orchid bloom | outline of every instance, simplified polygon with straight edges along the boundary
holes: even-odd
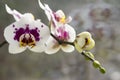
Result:
[[[78,34],[74,43],[75,44],[75,48],[81,53],[83,51],[91,50],[95,45],[95,42],[92,38],[91,34],[88,32],[83,32],[79,34]]]
[[[56,12],[52,11],[48,5],[46,4],[43,5],[40,1],[41,0],[39,0],[39,4],[42,9],[44,10],[46,15],[48,19],[51,23],[50,27],[51,25],[51,28],[55,28],[60,24],[64,24],[68,23],[73,19],[69,16],[67,19],[63,11],[61,10],[57,10]]]
[[[15,10],[11,10],[7,5],[5,5],[6,9],[6,11],[14,17],[16,21],[11,24],[5,28],[4,32],[4,36],[6,40],[9,44],[9,52],[13,54],[21,53],[22,52],[26,50],[27,49],[28,49],[34,52],[43,52],[45,48],[45,43],[49,36],[50,32],[49,33],[49,28],[39,20],[34,20],[34,18],[32,14],[30,13],[28,13],[22,14]]]
[[[51,35],[50,37],[46,43],[46,47],[47,47],[45,51],[47,54],[51,54],[55,53],[61,49],[65,52],[72,52],[74,50],[74,46],[70,44],[64,43],[67,42],[73,43],[75,39],[76,35],[76,33],[72,26],[68,25],[67,23],[71,21],[72,20],[71,17],[70,17],[66,19],[66,17],[63,11],[61,10],[55,11],[57,12],[52,11],[48,5],[46,4],[43,5],[40,1],[41,0],[39,0],[39,4],[40,6],[44,11],[49,21],[50,22],[51,22],[50,26],[51,30],[52,37]]]

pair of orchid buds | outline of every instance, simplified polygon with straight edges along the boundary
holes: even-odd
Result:
[[[16,21],[11,24],[5,28],[4,32],[4,36],[6,40],[9,44],[9,53],[15,54],[20,53],[28,49],[34,52],[38,52],[39,53],[44,52],[48,54],[51,54],[56,53],[61,49],[65,52],[69,53],[73,51],[76,47],[76,50],[80,52],[90,50],[94,47],[95,43],[91,36],[92,35],[88,32],[84,32],[80,33],[76,36],[76,33],[73,27],[68,24],[72,19],[71,17],[66,18],[66,17],[63,11],[61,10],[55,11],[57,12],[52,11],[48,5],[46,4],[42,4],[40,0],[39,0],[39,4],[40,6],[44,11],[49,21],[50,25],[48,26],[43,23],[42,23],[40,19],[35,20],[33,15],[30,13],[21,14],[21,13],[16,10],[12,10],[6,5],[5,5],[7,13],[11,14],[14,18]]]

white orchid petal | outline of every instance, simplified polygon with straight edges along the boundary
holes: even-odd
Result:
[[[32,23],[34,20],[34,16],[30,13],[25,13],[21,19],[19,23],[28,24]]]
[[[38,44],[40,45],[36,44],[33,48],[29,47],[29,51],[30,50],[34,52],[40,53],[44,51],[45,49],[45,45],[43,44]]]
[[[50,22],[51,18],[51,15],[50,14],[52,11],[46,3],[45,6],[42,4],[40,0],[38,0],[39,6],[44,10],[47,17]]]
[[[18,42],[14,40],[15,33],[14,35],[15,28],[14,30],[13,25],[16,23],[14,23],[10,25],[5,28],[4,32],[4,36],[7,42],[13,44],[19,43]]]
[[[55,39],[50,36],[50,37],[46,43],[46,48],[45,53],[48,54],[53,54],[59,51],[60,50],[60,46]]]
[[[19,47],[19,45],[17,44],[10,44],[9,47],[9,53],[13,54],[17,54],[22,52],[26,50],[26,47]]]
[[[6,11],[10,14],[13,15],[14,19],[17,21],[21,20],[20,19],[23,15],[17,11],[15,10],[11,10],[10,7],[9,8],[7,4],[4,6],[6,7]]]
[[[42,4],[40,0],[38,0],[39,5],[44,11],[45,9],[45,8],[43,4]]]
[[[51,21],[51,17],[54,17],[53,12],[47,4],[45,4],[45,13],[49,21]]]
[[[47,9],[49,13],[52,14],[53,11],[51,9],[48,4],[45,4],[46,11]]]
[[[69,32],[69,35],[70,39],[69,37],[68,42],[74,42],[74,41],[76,37],[76,33],[73,27],[67,24],[65,24],[65,27],[68,32]]]
[[[65,52],[73,52],[74,50],[74,46],[70,45],[61,45],[61,49]]]
[[[70,16],[66,19],[66,23],[68,23],[72,21],[72,17]]]
[[[9,26],[7,26],[14,29],[17,28],[17,29],[22,28],[26,28],[26,25],[30,25],[34,23],[33,15],[30,13],[25,13],[23,17],[18,21],[13,23]],[[13,27],[14,24],[14,28]],[[32,27],[31,25],[30,27]],[[35,27],[34,25],[33,27]],[[15,31],[16,30],[14,30],[14,31]]]
[[[61,18],[66,16],[65,15],[63,11],[61,10],[57,10],[55,14]]]

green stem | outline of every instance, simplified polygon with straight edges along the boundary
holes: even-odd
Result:
[[[4,46],[4,45],[8,42],[4,41],[0,44],[0,47]]]
[[[96,60],[92,58],[83,51],[81,54],[93,62]]]

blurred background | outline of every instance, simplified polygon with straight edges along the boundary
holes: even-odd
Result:
[[[53,55],[48,55],[44,53],[36,54],[38,53],[33,53],[28,50],[22,53],[15,55],[9,54],[8,51],[8,44],[3,45],[5,46],[0,47],[0,80],[120,80],[120,0],[41,0],[41,2],[48,4],[52,10],[53,9],[55,11],[59,9],[63,10],[67,16],[72,16],[73,20],[69,23],[76,29],[77,33],[79,33],[83,31],[89,31],[92,35],[95,41],[96,41],[96,45],[94,49],[91,52],[95,55],[96,59],[100,61],[102,65],[106,68],[107,72],[105,75],[101,74],[98,70],[93,68],[91,62],[85,60],[83,56],[79,53],[75,51],[71,53],[65,53],[61,51]],[[6,12],[5,8],[5,4],[7,4],[11,9],[15,9],[22,13],[24,13],[28,12],[33,13],[36,19],[41,19],[44,23],[48,24],[48,21],[46,15],[45,15],[43,10],[39,8],[38,1],[39,0],[0,0],[0,33],[1,31],[0,38],[0,42],[1,44],[4,40],[3,32],[5,27],[12,23],[14,21],[13,17]]]

